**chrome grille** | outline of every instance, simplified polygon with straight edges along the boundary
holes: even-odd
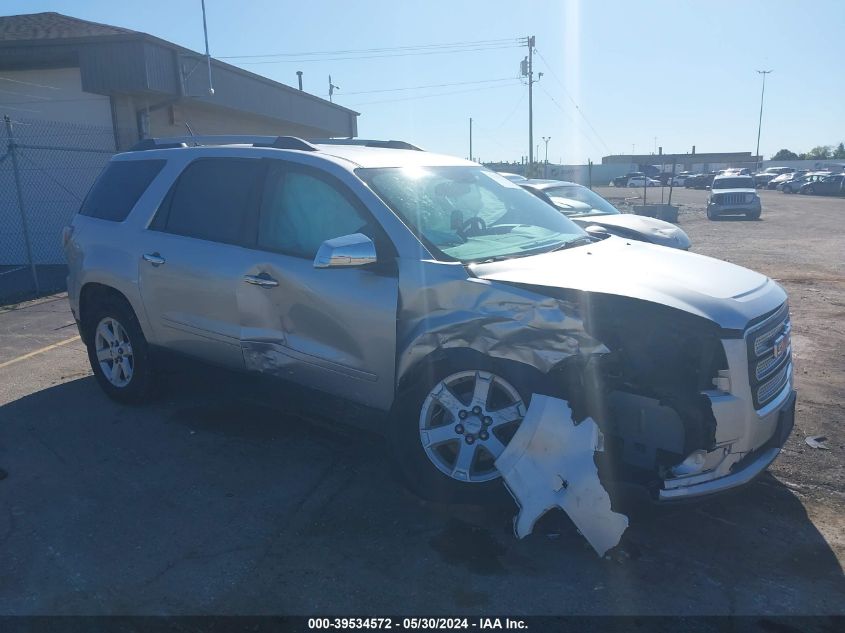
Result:
[[[745,204],[747,194],[741,193],[731,193],[729,194],[721,194],[717,196],[716,202],[723,205],[728,204]]]
[[[789,380],[791,369],[791,345],[790,338],[791,326],[789,317],[788,304],[784,303],[779,309],[759,323],[748,329],[745,335],[748,354],[749,377],[755,408],[762,408],[776,396]]]
[[[779,393],[786,383],[788,378],[788,373],[791,366],[788,364],[781,369],[777,374],[759,387],[757,391],[757,398],[763,404],[769,401]]]

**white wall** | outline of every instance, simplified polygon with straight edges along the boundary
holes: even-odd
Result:
[[[14,119],[34,119],[102,126],[111,126],[111,115],[110,102],[107,96],[83,92],[79,68],[62,68],[13,71],[0,71],[0,119],[5,114]]]

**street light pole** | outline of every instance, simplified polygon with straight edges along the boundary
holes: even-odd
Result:
[[[548,164],[548,144],[551,138],[552,137],[541,137],[545,144],[545,151],[544,168],[543,172],[544,174],[544,178],[547,178]]]
[[[758,125],[757,145],[755,154],[756,166],[755,172],[760,170],[759,146],[760,144],[761,129],[763,109],[765,89],[766,75],[771,73],[773,70],[758,70],[755,71],[763,76],[761,96],[761,101]]]

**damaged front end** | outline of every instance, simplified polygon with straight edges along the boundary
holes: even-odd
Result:
[[[782,289],[769,281],[739,295],[750,299],[687,296],[684,300],[658,301],[662,295],[641,291],[642,297],[522,282],[520,278],[497,279],[491,274],[467,278],[459,276],[433,283],[430,276],[402,289],[398,339],[401,343],[396,372],[400,381],[414,375],[413,367],[467,348],[488,357],[532,368],[538,374],[522,425],[495,464],[522,509],[515,531],[523,537],[542,513],[554,505],[567,511],[600,555],[619,540],[623,517],[612,511],[607,493],[632,486],[645,489],[656,502],[708,495],[747,483],[771,463],[791,430],[794,407],[788,309]],[[773,306],[756,319],[742,319],[761,306]],[[724,306],[727,316],[720,319],[712,315]],[[584,513],[587,498],[595,507]],[[425,266],[415,273],[426,276]]]

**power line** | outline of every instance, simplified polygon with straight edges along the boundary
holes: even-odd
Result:
[[[521,38],[501,38],[503,39],[480,40],[474,41],[415,45],[361,49],[346,49],[327,51],[258,54],[226,56],[218,56],[219,59],[236,59],[278,57],[307,57],[325,55],[335,55],[358,54],[374,53],[442,48],[471,47],[485,45],[498,45],[503,44],[520,45]]]
[[[374,101],[363,102],[350,105],[346,107],[355,107],[363,105],[386,103],[422,99],[466,93],[475,92],[486,90],[502,88],[507,86],[499,84],[501,85],[487,86],[465,90],[451,91],[425,95],[421,95],[409,97],[404,97],[393,99]]]
[[[446,83],[407,87],[352,92],[345,92],[344,95],[351,95],[366,94],[412,90],[438,87],[442,87],[462,85],[468,85],[488,83],[508,81],[512,81],[514,77],[508,77],[506,78],[492,79],[462,82]]]
[[[544,64],[549,72],[562,88],[564,93],[587,124],[608,153],[612,153],[608,145],[604,141],[590,122],[577,103],[570,94],[562,81],[554,71],[541,53],[537,51],[538,56],[543,60]]]
[[[574,128],[577,130],[600,152],[602,151],[596,142],[588,135],[584,131],[572,118],[571,116],[551,94],[542,86],[540,86],[541,89],[558,108],[561,112],[565,114],[573,124]]]
[[[278,59],[259,61],[247,61],[237,62],[243,65],[258,65],[288,63],[306,63],[336,61],[365,60],[370,59],[436,55],[475,52],[510,49],[518,47],[518,45],[510,44],[506,45],[486,46],[460,49],[423,51],[400,53],[390,53],[361,56],[333,57],[328,57],[308,59],[299,58],[295,59]]]

